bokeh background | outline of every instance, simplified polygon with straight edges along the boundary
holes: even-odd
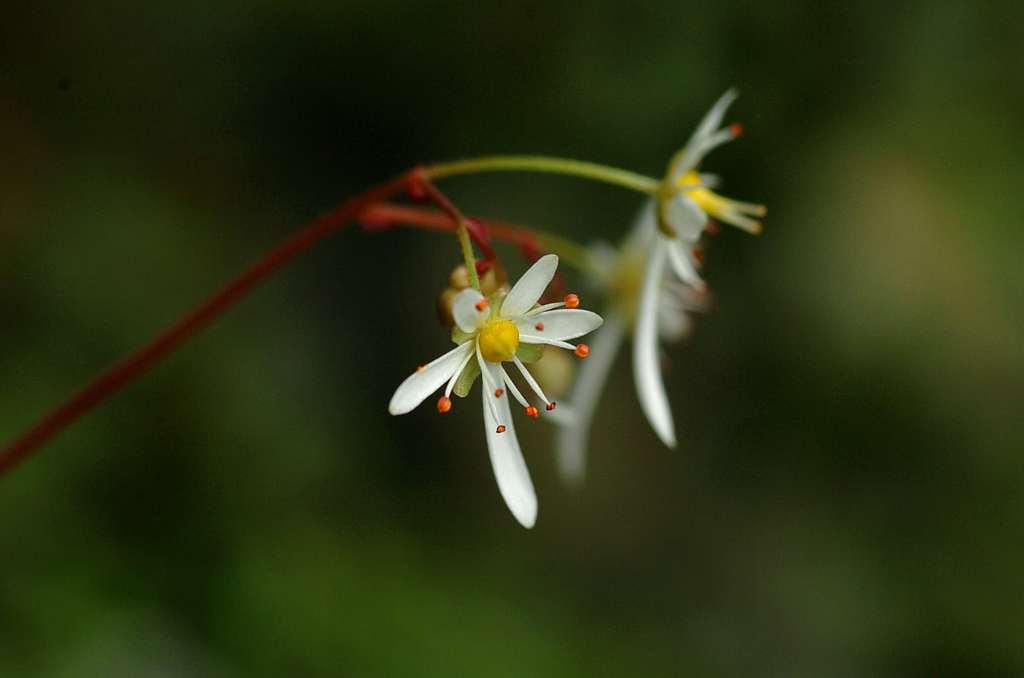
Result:
[[[136,2],[91,0],[0,5],[0,432],[7,439],[101,369],[192,306],[305,221],[355,193],[419,162],[501,153],[538,153],[598,161],[657,176],[709,106],[731,85],[742,93],[726,120],[743,120],[747,135],[710,156],[704,168],[725,176],[724,194],[770,206],[761,237],[726,229],[711,241],[705,275],[721,303],[687,343],[667,351],[679,450],[664,449],[641,417],[625,354],[614,369],[598,412],[586,484],[575,490],[559,485],[548,425],[520,423],[520,434],[541,503],[536,529],[522,530],[501,502],[487,458],[476,394],[442,418],[428,406],[399,419],[386,414],[389,395],[409,372],[450,345],[434,318],[433,299],[460,255],[449,236],[404,229],[373,235],[349,228],[298,260],[184,349],[108,402],[0,483],[0,676],[1018,676],[1024,673],[1024,139],[1024,6],[1019,2],[660,2],[539,1]],[[525,223],[585,242],[622,237],[641,199],[628,191],[568,178],[491,174],[445,181],[443,187],[467,213]]]

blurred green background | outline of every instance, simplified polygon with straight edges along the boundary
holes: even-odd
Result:
[[[0,483],[0,676],[1020,676],[1024,671],[1024,233],[1024,6],[1019,2],[671,2],[634,4],[575,0],[150,3],[92,0],[0,4],[0,434],[8,438],[108,364],[174,319],[299,225],[353,194],[419,162],[501,153],[543,153],[602,162],[657,176],[720,93],[735,84],[742,94],[726,119],[744,121],[747,135],[710,156],[704,167],[725,177],[724,195],[769,205],[764,234],[755,238],[729,228],[712,240],[705,275],[722,304],[686,345],[671,347],[669,383],[680,449],[664,449],[639,414],[626,355],[620,356],[597,415],[587,484],[573,491],[558,484],[547,424],[518,426],[541,505],[536,529],[522,530],[503,506],[490,469],[475,395],[441,419],[430,406],[396,419],[385,410],[392,391],[411,370],[451,344],[434,319],[433,302],[459,252],[451,237],[402,229],[371,236],[350,228],[301,258],[183,350],[100,408]],[[641,199],[620,189],[552,176],[492,175],[449,180],[442,185],[467,213],[525,223],[584,241],[621,238]]]

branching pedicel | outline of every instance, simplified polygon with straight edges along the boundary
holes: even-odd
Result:
[[[707,152],[741,134],[738,124],[719,129],[725,111],[736,95],[731,89],[715,104],[683,149],[672,159],[665,177],[660,180],[592,163],[536,156],[498,156],[419,167],[367,191],[318,218],[276,247],[213,296],[117,363],[23,431],[0,452],[0,477],[119,389],[135,379],[205,327],[289,261],[343,226],[359,219],[369,231],[399,224],[457,233],[464,265],[453,274],[439,304],[457,347],[414,371],[397,389],[388,408],[393,415],[407,413],[444,385],[437,407],[442,414],[452,408],[451,393],[464,397],[480,376],[487,444],[499,489],[514,517],[526,527],[534,526],[538,501],[514,431],[509,394],[535,419],[541,414],[510,377],[503,363],[514,364],[536,402],[542,404],[561,427],[558,444],[560,469],[567,480],[582,479],[588,428],[608,370],[624,335],[633,331],[633,363],[638,397],[646,417],[666,445],[675,446],[675,434],[658,360],[658,339],[679,340],[689,332],[688,312],[707,308],[706,286],[697,273],[701,257],[698,241],[713,217],[757,234],[764,206],[727,200],[712,191],[718,178],[696,171]],[[631,234],[618,250],[608,247],[589,250],[564,239],[524,228],[469,220],[433,184],[440,178],[487,171],[527,171],[567,174],[622,186],[651,196]],[[601,316],[579,308],[579,298],[571,293],[558,302],[539,303],[555,276],[559,258],[593,276],[607,291],[606,321],[590,346],[567,343],[602,326]],[[570,402],[558,411],[526,364],[544,360],[546,347],[571,350],[577,358],[587,358],[570,395]],[[509,288],[500,259],[490,244],[490,238],[516,243],[534,265]],[[437,209],[387,204],[402,192]],[[484,257],[476,259],[474,244]]]

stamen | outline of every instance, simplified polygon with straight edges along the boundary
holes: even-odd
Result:
[[[733,138],[739,138],[744,133],[744,128],[742,124],[738,122],[734,123],[728,128],[730,133],[732,134]]]
[[[499,425],[496,430],[497,433],[503,433],[506,429],[507,428],[503,425]]]
[[[481,370],[481,375],[483,390],[483,398],[486,406],[494,421],[499,421],[499,416],[495,400],[487,395],[495,385],[492,385],[489,373],[489,369],[485,364],[481,354],[479,344],[476,345],[476,354]]]
[[[544,327],[543,323],[538,323],[535,327],[536,330],[539,331],[543,331]]]
[[[556,302],[542,305],[527,312],[522,316],[525,318],[529,318],[552,309],[561,308],[566,305],[564,301],[562,302]]]
[[[576,309],[579,305],[580,301],[578,296],[574,294],[568,294],[564,299],[565,306],[570,309]]]
[[[539,415],[539,412],[535,406],[531,406],[526,408],[526,414],[531,417],[536,419]]]
[[[437,403],[437,408],[440,413],[444,413],[448,412],[451,408],[452,404],[449,398],[445,396],[441,396]]]
[[[475,307],[478,312],[481,312],[489,306],[489,302],[485,299],[482,299],[476,303]]]
[[[549,403],[549,401],[537,382],[518,357],[513,357],[514,362],[529,385],[540,399],[545,403]],[[521,403],[525,406],[528,406],[524,399]],[[506,382],[508,380],[506,374]]]
[[[547,411],[551,411],[555,409],[556,404],[555,402],[551,402],[546,405],[546,409]]]
[[[420,365],[422,366],[418,366],[416,370],[417,373],[421,373],[426,367],[426,365]]]
[[[585,344],[580,343],[575,349],[574,353],[577,357],[582,359],[588,357],[590,353],[590,348]]]
[[[500,364],[498,366],[504,382],[508,387],[511,393],[524,408],[530,406],[514,383],[509,377],[507,373]]]
[[[455,384],[468,364],[475,354],[473,351],[468,351],[467,354],[458,367],[454,372],[448,382],[445,392],[445,397],[450,396],[451,393]]]
[[[495,392],[495,397],[500,398],[503,394],[504,393],[503,389],[497,389]]]

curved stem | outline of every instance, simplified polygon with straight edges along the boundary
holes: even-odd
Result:
[[[292,259],[354,219],[368,206],[395,196],[406,188],[407,173],[370,189],[316,219],[273,249],[201,305],[165,329],[148,342],[100,374],[91,382],[27,428],[0,450],[0,478],[4,477],[20,462],[29,456],[112,394],[129,383],[168,355],[209,324]]]
[[[424,170],[429,179],[438,179],[455,175],[495,171],[527,171],[562,174],[591,179],[617,185],[646,194],[655,195],[660,189],[661,181],[628,171],[588,162],[541,156],[491,156],[489,157],[461,160],[427,166]]]
[[[541,231],[522,226],[488,220],[477,219],[492,239],[517,245],[521,247],[532,247],[539,246],[544,252],[557,254],[562,260],[582,271],[593,272],[592,265],[586,248],[570,240]],[[456,228],[448,216],[439,211],[407,206],[380,203],[369,206],[360,213],[359,217],[371,230],[396,224],[403,224],[416,227],[447,232],[455,232]]]

